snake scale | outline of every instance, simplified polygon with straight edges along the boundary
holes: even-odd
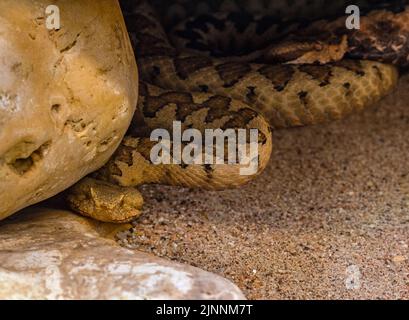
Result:
[[[143,204],[142,195],[133,187],[153,183],[216,190],[237,187],[253,179],[263,171],[269,161],[272,150],[272,129],[311,125],[338,119],[369,106],[389,93],[396,85],[399,73],[397,67],[406,67],[409,62],[409,8],[403,0],[395,3],[380,1],[358,1],[363,7],[360,30],[345,28],[345,13],[341,16],[334,14],[338,10],[327,1],[255,1],[244,10],[240,0],[196,2],[181,0],[168,3],[164,1],[125,0],[121,2],[129,33],[136,54],[140,75],[138,110],[126,135],[117,151],[104,167],[78,183],[68,191],[67,200],[73,210],[102,221],[125,222],[139,215]],[[183,129],[194,128],[203,133],[207,129],[258,129],[258,171],[252,175],[240,175],[241,165],[232,163],[214,164],[153,164],[149,155],[155,143],[148,138],[154,128],[172,129],[173,121],[180,121]],[[318,5],[328,7],[325,21],[314,16]],[[345,12],[346,1],[337,5]]]

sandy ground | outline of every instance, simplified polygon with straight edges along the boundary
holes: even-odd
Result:
[[[157,186],[142,187],[146,203],[143,216],[137,220],[131,234],[122,234],[120,242],[134,248],[193,265],[221,275],[235,282],[250,299],[375,298],[409,298],[409,124],[409,75],[400,80],[399,89],[372,109],[339,122],[326,125],[278,131],[274,133],[275,149],[270,165],[257,180],[241,189],[221,192],[204,192]]]

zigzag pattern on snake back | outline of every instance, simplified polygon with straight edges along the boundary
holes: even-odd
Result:
[[[308,23],[289,20],[283,22],[274,15],[259,16],[235,11],[201,15],[175,26],[171,43],[157,13],[147,1],[122,1],[129,33],[136,53],[141,78],[138,110],[130,129],[116,153],[102,169],[80,182],[69,191],[68,202],[75,211],[104,221],[125,222],[139,215],[143,200],[134,186],[147,183],[157,183],[216,190],[242,185],[261,173],[268,163],[272,148],[271,127],[278,128],[315,124],[340,118],[369,106],[390,92],[396,85],[399,71],[391,64],[404,65],[408,62],[409,9],[401,6],[370,12],[362,20],[362,30],[351,31],[345,30],[345,17]],[[259,129],[258,173],[251,176],[240,175],[240,165],[229,164],[199,165],[188,164],[154,165],[149,156],[154,143],[148,139],[149,132],[157,128],[171,130],[174,119],[182,122],[182,129],[195,128],[203,132],[207,129]],[[385,41],[385,32],[391,36],[390,41]],[[228,56],[233,52],[238,52],[235,58]],[[345,55],[359,60],[347,60]],[[249,45],[253,47],[253,52],[247,50]],[[317,34],[317,30],[327,30]]]

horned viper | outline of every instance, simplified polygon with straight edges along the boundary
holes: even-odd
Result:
[[[397,66],[407,66],[409,59],[409,8],[400,1],[397,5],[376,0],[373,7],[364,7],[371,1],[360,1],[364,8],[359,30],[350,30],[345,27],[345,15],[337,17],[328,4],[326,19],[312,21],[294,12],[294,1],[275,1],[272,10],[269,1],[257,1],[259,11],[243,10],[240,0],[230,1],[223,7],[224,2],[218,1],[216,6],[211,0],[205,8],[198,3],[180,0],[172,7],[156,6],[161,10],[157,10],[146,0],[131,1],[122,1],[125,18],[138,62],[140,77],[138,111],[119,149],[105,166],[70,189],[67,199],[72,209],[82,214],[104,221],[125,222],[139,215],[144,199],[134,187],[142,184],[153,183],[217,190],[239,186],[253,179],[267,166],[272,150],[272,129],[315,124],[342,118],[351,113],[364,109],[386,95],[395,87],[398,77]],[[242,165],[233,163],[213,164],[153,164],[149,154],[155,143],[149,139],[150,132],[156,128],[172,129],[173,121],[180,121],[183,129],[196,129],[203,133],[208,129],[258,129],[258,170],[252,175],[240,175]],[[176,12],[186,19],[177,24],[170,15]],[[313,6],[314,1],[295,1],[305,5]]]

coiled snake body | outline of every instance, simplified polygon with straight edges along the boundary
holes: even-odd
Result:
[[[104,167],[69,190],[67,199],[71,208],[80,213],[104,221],[125,222],[139,215],[143,201],[135,186],[147,183],[157,183],[216,190],[242,185],[261,173],[268,163],[272,149],[271,129],[315,124],[338,119],[369,106],[387,94],[395,87],[398,77],[397,66],[406,66],[409,61],[409,10],[400,1],[398,5],[388,5],[376,0],[376,8],[364,13],[359,31],[345,28],[345,16],[328,20],[311,21],[286,19],[276,17],[277,7],[267,15],[259,15],[234,9],[226,12],[205,13],[175,26],[169,35],[163,29],[171,19],[160,21],[158,14],[147,1],[122,1],[129,33],[135,50],[141,77],[138,111],[127,134],[118,150]],[[204,133],[206,129],[258,129],[258,170],[253,176],[240,175],[241,164],[152,164],[149,154],[154,144],[148,134],[157,127],[172,131],[173,121],[180,121],[183,129],[194,128]],[[283,1],[282,10],[291,7]],[[182,0],[179,9],[187,6]]]

